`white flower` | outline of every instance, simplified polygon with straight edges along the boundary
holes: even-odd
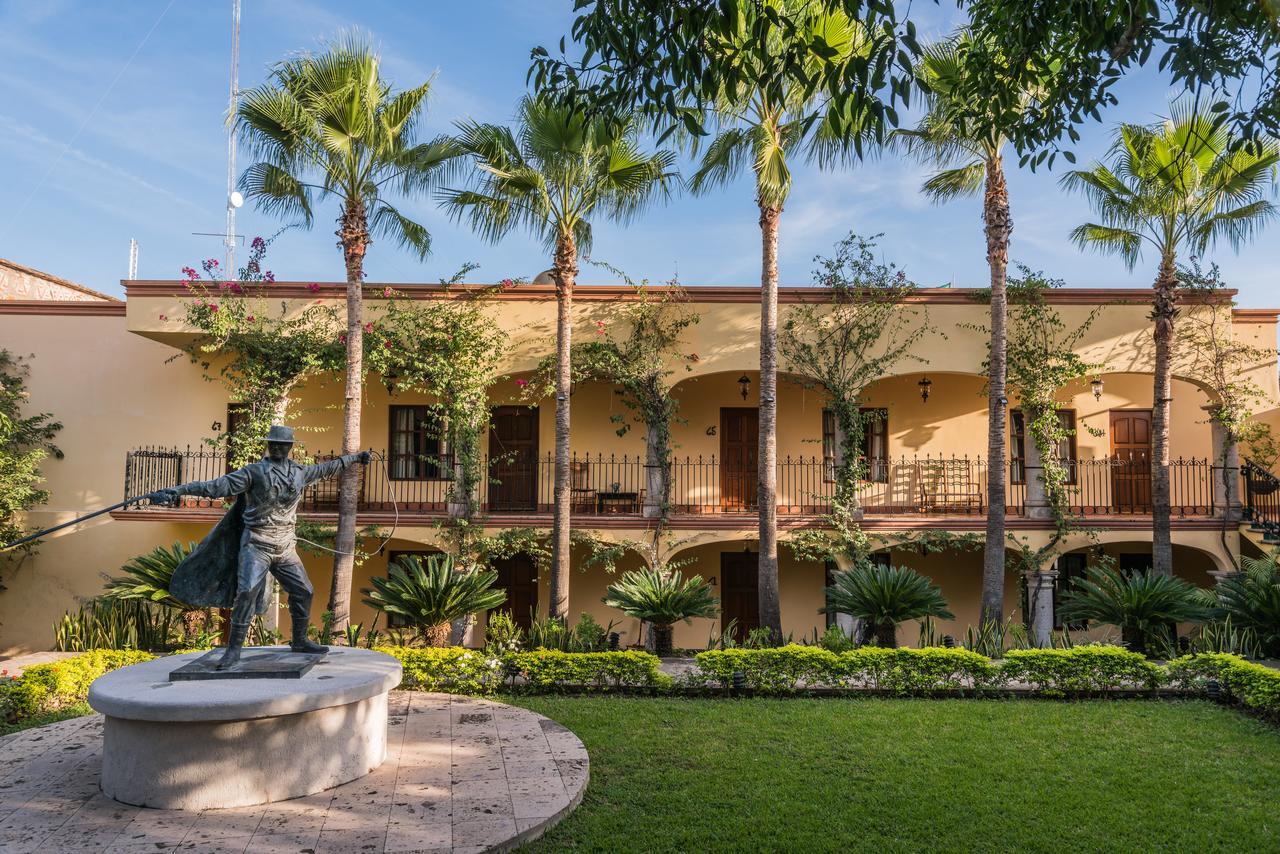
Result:
[[[470,660],[471,656],[471,652],[463,652],[459,657],[460,660],[465,661]]]
[[[501,663],[499,659],[495,658],[490,658],[487,662],[488,667],[491,669],[497,669]]]

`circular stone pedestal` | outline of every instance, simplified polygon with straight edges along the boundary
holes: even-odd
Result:
[[[89,690],[88,703],[105,716],[101,788],[105,795],[123,803],[154,808],[191,810],[248,806],[308,795],[362,777],[383,763],[386,753],[388,693],[401,682],[401,664],[386,654],[351,648],[335,648],[300,679],[238,679],[170,682],[168,672],[205,653],[166,657],[116,670],[97,679]]]

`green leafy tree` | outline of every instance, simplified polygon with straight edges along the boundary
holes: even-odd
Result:
[[[1027,88],[1018,89],[1013,107],[1008,110],[983,109],[995,105],[974,95],[965,58],[975,47],[973,38],[963,33],[954,38],[925,48],[919,64],[919,81],[927,94],[927,112],[917,128],[897,134],[909,151],[943,168],[924,183],[923,191],[937,203],[983,193],[982,212],[990,277],[990,305],[988,374],[988,436],[987,531],[981,597],[981,621],[1000,621],[1004,595],[1007,456],[1007,270],[1012,223],[1003,156],[1007,144],[1006,129],[1026,107],[1032,95]]]
[[[386,578],[375,576],[370,579],[373,588],[363,589],[365,604],[381,612],[402,618],[428,646],[441,647],[448,645],[452,622],[477,612],[497,608],[507,600],[506,591],[492,588],[498,577],[497,572],[480,569],[456,572],[452,556],[431,554],[425,561],[416,556],[401,557],[390,566]]]
[[[346,360],[343,434],[343,453],[357,453],[361,447],[360,422],[363,378],[363,288],[365,254],[375,235],[396,241],[423,259],[430,250],[430,235],[425,227],[409,218],[391,203],[395,194],[410,196],[422,193],[457,150],[446,138],[418,144],[416,138],[431,82],[398,93],[382,78],[380,57],[365,39],[351,34],[332,43],[320,54],[304,54],[273,65],[268,82],[241,93],[236,122],[242,143],[256,160],[240,177],[240,187],[264,212],[293,219],[310,228],[316,202],[334,198],[340,205],[337,234],[346,266]],[[332,631],[342,633],[348,624],[356,539],[356,518],[360,472],[353,466],[340,479],[338,532],[328,610],[333,613]]]
[[[928,617],[951,619],[955,616],[946,608],[947,604],[938,587],[926,577],[910,568],[878,565],[863,562],[846,571],[836,573],[834,584],[826,589],[826,604],[819,612],[845,614],[864,621],[866,630],[880,647],[897,647],[896,630],[900,622]]]
[[[937,332],[929,324],[927,309],[916,309],[908,303],[917,286],[892,264],[879,263],[874,259],[875,238],[862,238],[852,232],[836,245],[836,253],[830,258],[816,257],[815,283],[830,290],[830,299],[823,303],[797,305],[790,309],[782,326],[779,346],[788,363],[788,371],[806,385],[821,387],[834,414],[837,428],[836,471],[836,503],[854,511],[857,507],[857,481],[866,475],[866,461],[860,457],[866,416],[861,409],[865,389],[905,361],[925,361],[911,352],[921,339]]]
[[[1101,219],[1074,228],[1070,237],[1081,247],[1120,256],[1131,270],[1147,249],[1159,257],[1153,292],[1154,379],[1152,429],[1153,569],[1168,576],[1172,571],[1169,429],[1175,325],[1179,312],[1178,254],[1201,252],[1221,239],[1237,247],[1248,240],[1277,212],[1274,204],[1263,197],[1273,183],[1280,155],[1274,142],[1259,143],[1252,151],[1235,147],[1231,133],[1212,114],[1191,112],[1175,104],[1170,119],[1155,125],[1120,124],[1106,165],[1100,163],[1064,174],[1061,185],[1086,197]]]
[[[10,351],[0,348],[0,545],[6,545],[22,538],[28,533],[18,517],[35,506],[45,503],[50,494],[39,486],[43,481],[39,466],[50,456],[61,459],[63,454],[52,441],[63,426],[49,413],[23,415],[30,396],[25,383],[30,369],[27,360],[13,355]],[[27,555],[33,552],[36,545],[35,541],[12,551],[0,551],[0,565],[14,561],[18,555]]]
[[[859,23],[838,10],[828,11],[812,0],[776,0],[770,3],[741,7],[731,29],[716,34],[720,49],[740,57],[740,67],[716,80],[716,88],[708,103],[709,122],[719,131],[703,150],[689,189],[701,194],[734,180],[748,165],[752,172],[762,241],[758,469],[759,564],[758,577],[761,626],[780,644],[782,636],[778,573],[778,546],[776,509],[778,310],[778,236],[781,216],[792,187],[790,160],[805,151],[827,161],[860,143],[865,129],[840,112],[843,103],[825,91],[814,91],[790,75],[791,38],[819,39],[825,50],[813,52],[800,73],[819,74],[824,66],[853,63],[865,56],[868,41]],[[766,44],[754,44],[759,30],[755,20],[784,12],[797,16],[799,31],[770,30]]]
[[[1085,577],[1074,579],[1071,586],[1064,594],[1058,610],[1059,618],[1068,623],[1091,621],[1120,627],[1124,644],[1143,655],[1174,648],[1173,630],[1179,622],[1202,622],[1212,617],[1212,611],[1197,589],[1182,579],[1149,570],[1126,573],[1111,568],[1094,566],[1087,569]]]
[[[468,187],[442,191],[442,202],[455,218],[466,221],[483,237],[496,243],[516,229],[540,236],[553,254],[551,273],[557,292],[556,357],[556,419],[550,616],[564,620],[568,612],[571,484],[570,479],[570,413],[572,300],[580,253],[590,251],[593,222],[603,219],[626,221],[638,214],[657,196],[666,193],[675,179],[673,154],[667,151],[647,152],[641,148],[636,122],[580,114],[543,100],[527,98],[520,103],[517,129],[471,121],[459,122],[454,145],[471,164]]]
[[[667,568],[651,569],[645,568],[624,573],[620,579],[608,588],[602,600],[606,606],[618,609],[628,616],[652,624],[654,633],[655,650],[660,657],[672,655],[672,629],[674,624],[681,621],[688,623],[695,618],[714,618],[718,611],[718,601],[712,596],[709,583],[699,575],[685,579],[680,571]]]

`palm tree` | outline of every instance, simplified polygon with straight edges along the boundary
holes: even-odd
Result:
[[[1172,550],[1170,526],[1169,431],[1174,326],[1178,311],[1177,263],[1180,252],[1200,253],[1223,237],[1235,248],[1253,236],[1277,209],[1262,196],[1274,180],[1278,155],[1274,140],[1246,148],[1211,114],[1188,111],[1175,104],[1168,120],[1152,125],[1120,124],[1106,165],[1100,163],[1064,174],[1061,185],[1086,196],[1102,221],[1075,227],[1070,236],[1081,247],[1119,255],[1131,271],[1147,247],[1159,256],[1151,317],[1154,323],[1154,381],[1152,422],[1151,487],[1153,519],[1153,570],[1164,575],[1172,574]]]
[[[399,557],[389,568],[387,578],[373,577],[369,580],[374,587],[361,591],[366,595],[365,604],[389,615],[397,615],[413,628],[429,647],[442,647],[448,644],[453,622],[477,612],[497,608],[506,601],[507,595],[503,589],[493,589],[499,573],[489,570],[459,571],[455,569],[453,556],[438,554],[428,556],[425,561],[417,556]]]
[[[826,589],[826,604],[819,613],[848,614],[865,622],[866,631],[874,635],[877,645],[884,647],[897,647],[896,628],[900,622],[927,617],[951,619],[955,616],[946,608],[947,604],[938,587],[926,577],[907,567],[880,566],[862,562],[850,570],[836,573],[834,584]]]
[[[363,38],[349,34],[330,44],[323,53],[292,58],[273,66],[268,82],[242,93],[236,119],[242,142],[256,161],[243,172],[238,185],[260,210],[312,226],[315,202],[334,197],[341,203],[337,233],[345,260],[347,315],[343,453],[359,452],[363,372],[363,330],[362,287],[365,255],[374,235],[394,240],[423,259],[431,247],[427,228],[403,215],[387,198],[393,192],[411,196],[425,191],[439,169],[456,152],[446,138],[418,144],[414,141],[431,82],[398,93],[381,77],[379,56]],[[338,529],[328,610],[333,613],[333,631],[340,634],[348,624],[356,539],[355,530],[360,471],[353,467],[340,480]]]
[[[965,52],[969,45],[969,36],[963,33],[947,41],[926,47],[916,72],[927,93],[928,111],[915,129],[894,134],[910,152],[943,168],[927,180],[921,189],[936,203],[983,193],[983,219],[991,286],[988,373],[988,437],[987,532],[985,543],[980,619],[983,624],[1000,623],[1003,611],[1006,537],[1007,271],[1012,222],[1002,154],[1007,144],[996,115],[983,116],[965,89]]]
[[[590,251],[593,221],[598,217],[625,222],[642,210],[659,192],[665,194],[676,175],[671,169],[676,157],[670,151],[644,152],[639,148],[637,124],[629,117],[611,118],[584,114],[539,99],[527,98],[520,103],[517,129],[471,121],[458,122],[455,146],[474,163],[467,189],[443,189],[442,202],[456,219],[466,219],[479,234],[494,243],[518,228],[542,238],[553,254],[551,273],[557,292],[557,346],[556,419],[550,617],[564,619],[568,610],[570,534],[570,472],[571,310],[579,253]]]
[[[711,110],[711,120],[720,130],[703,152],[689,188],[698,195],[734,180],[748,163],[753,171],[762,242],[758,453],[757,457],[759,538],[758,589],[761,627],[770,631],[774,644],[782,641],[778,572],[776,498],[778,234],[780,219],[792,185],[788,159],[807,147],[809,154],[827,162],[848,152],[864,125],[832,110],[822,93],[808,92],[791,76],[781,97],[770,96],[780,71],[764,64],[744,66],[738,79],[723,81]],[[832,53],[828,58],[814,57],[813,63],[843,63],[862,51],[866,42],[863,30],[840,9],[828,10],[817,0],[774,0],[753,10],[749,4],[740,11],[737,33],[718,37],[742,42],[754,38],[750,15],[765,14],[780,6],[805,17],[811,35],[824,41]]]
[[[1182,579],[1148,570],[1130,573],[1102,567],[1088,567],[1085,577],[1074,579],[1059,607],[1059,617],[1066,622],[1092,621],[1120,627],[1125,646],[1144,655],[1175,649],[1176,624],[1183,622],[1202,622],[1212,617],[1213,609],[1195,587]]]
[[[655,653],[660,656],[671,656],[673,625],[680,621],[689,622],[694,618],[714,618],[718,611],[718,602],[712,595],[709,583],[700,576],[693,576],[686,580],[680,571],[666,568],[650,569],[646,568],[624,573],[620,580],[609,586],[602,600],[606,606],[619,609],[628,616],[653,625]]]

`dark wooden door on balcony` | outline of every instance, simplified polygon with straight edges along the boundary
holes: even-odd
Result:
[[[507,600],[497,611],[508,611],[517,625],[527,632],[529,629],[538,604],[538,585],[536,568],[531,557],[522,554],[495,561],[493,566],[499,575],[495,587],[503,589],[507,592]]]
[[[496,511],[532,511],[537,509],[538,451],[538,411],[536,407],[516,406],[500,406],[493,409],[489,437],[490,482],[488,490],[489,509]]]
[[[730,625],[731,621],[736,620],[734,635],[736,641],[741,642],[745,640],[748,632],[760,627],[758,583],[758,553],[748,552],[722,552],[721,557],[721,622],[722,630]]]
[[[742,511],[755,509],[758,487],[758,473],[757,468],[759,432],[758,412],[757,408],[722,408],[720,429],[721,443],[720,487],[722,509]]]
[[[1110,418],[1112,473],[1112,504],[1115,511],[1121,513],[1151,513],[1151,410],[1112,410]]]

